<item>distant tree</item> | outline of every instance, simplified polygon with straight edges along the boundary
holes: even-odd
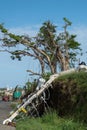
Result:
[[[14,60],[16,58],[19,60],[21,60],[22,56],[28,56],[38,60],[41,66],[41,72],[42,74],[46,72],[47,68],[52,74],[57,73],[57,72],[60,68],[61,71],[66,70],[67,70],[71,67],[74,66],[78,52],[81,51],[80,46],[80,44],[75,40],[76,36],[77,35],[70,34],[67,30],[68,26],[71,26],[72,23],[67,19],[65,18],[63,18],[64,21],[63,32],[62,32],[58,34],[57,31],[57,26],[54,25],[49,21],[44,22],[37,35],[38,36],[33,37],[33,38],[28,36],[22,35],[16,35],[12,33],[8,33],[10,32],[2,25],[4,24],[0,24],[0,30],[2,34],[1,39],[0,37],[1,43],[1,47],[4,49],[0,51],[6,51],[11,54],[11,58]],[[27,70],[33,74],[38,74],[31,70]],[[21,49],[19,49],[18,50],[17,45],[20,45]]]

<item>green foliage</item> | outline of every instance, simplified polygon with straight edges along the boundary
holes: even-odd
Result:
[[[64,17],[63,19],[64,21],[63,31],[58,34],[57,31],[57,26],[56,26],[49,20],[43,23],[43,24],[40,28],[39,32],[35,37],[31,37],[31,38],[27,35],[18,35],[8,32],[3,25],[4,24],[0,24],[0,31],[4,34],[2,40],[1,38],[2,42],[1,43],[4,50],[13,55],[11,57],[13,60],[17,58],[19,60],[21,60],[22,56],[27,56],[31,57],[35,60],[38,60],[41,66],[42,74],[43,72],[44,74],[49,67],[49,72],[53,73],[53,74],[57,72],[59,70],[57,69],[64,70],[70,69],[68,68],[72,66],[70,65],[74,65],[76,60],[77,56],[78,53],[76,52],[77,48],[80,52],[80,45],[76,40],[76,35],[70,34],[68,30],[66,29],[72,24],[68,19]],[[19,48],[15,48],[18,46],[15,45],[20,45],[21,50],[19,50]],[[4,47],[9,47],[6,49],[4,49]],[[12,48],[12,47],[16,47],[13,49]],[[9,49],[10,46],[10,51]],[[59,66],[60,68],[58,68]]]
[[[58,79],[58,81],[64,81],[64,83],[67,79],[67,82],[70,81],[74,83],[75,80],[77,87],[76,85],[77,89],[79,86],[81,89],[85,86],[86,88],[87,86],[87,82],[86,77],[87,79],[87,73],[82,71],[81,72],[77,72],[69,74],[62,76],[61,75]],[[72,85],[73,85],[73,84],[72,83]],[[84,84],[85,84],[86,85],[84,85]],[[72,87],[72,86],[71,85],[71,87]]]
[[[56,112],[51,112],[47,114],[46,114],[41,118],[34,118],[28,119],[30,118],[24,118],[26,119],[17,122],[17,126],[16,129],[19,130],[19,129],[22,130],[86,130],[87,126],[87,125],[82,124],[84,123],[74,122],[73,119],[61,118],[57,116]]]
[[[0,24],[0,29],[2,33],[7,33],[9,31],[5,28],[4,28],[3,24]]]
[[[12,60],[15,60],[17,58],[20,62],[21,60],[21,56],[19,55],[13,55],[11,56],[10,56]]]
[[[71,35],[69,39],[67,40],[68,44],[68,47],[71,49],[79,49],[80,43],[79,44],[76,40],[75,42],[76,35]]]
[[[50,21],[46,21],[45,23],[44,21],[42,28],[41,26],[40,31],[38,35],[41,42],[40,45],[44,40],[44,45],[46,50],[47,49],[46,45],[47,47],[46,43],[52,48],[50,49],[54,49],[51,47],[54,47],[53,42],[55,38],[56,28],[57,27],[53,25]]]
[[[43,73],[42,76],[46,81],[49,80],[51,73],[49,72],[45,73]]]
[[[17,130],[37,130],[73,130],[86,130],[87,128],[87,72],[75,72],[77,73],[66,74],[62,76],[61,76],[53,82],[53,88],[50,99],[52,104],[53,104],[54,108],[47,113],[45,113],[42,117],[38,118],[25,118],[17,122]]]
[[[59,112],[59,114],[63,116],[66,115],[71,115],[75,117],[75,119],[77,119],[81,121],[87,122],[87,111],[86,113],[87,107],[87,102],[86,104],[87,100],[87,72],[78,72],[76,73],[69,74],[67,75],[61,76],[57,79],[56,80],[54,83],[54,92],[53,96],[55,100],[53,100],[53,103],[55,107],[56,107]],[[58,94],[58,96],[55,95]]]
[[[37,84],[36,78],[33,82],[28,81],[26,82],[26,86],[27,92],[31,93],[35,91]]]
[[[11,102],[11,108],[14,110],[16,110],[18,103],[19,102]]]
[[[10,33],[9,32],[9,37],[17,41],[18,43],[20,41],[21,37],[21,36]]]
[[[66,18],[64,17],[63,19],[67,25],[71,26],[72,22],[71,22]]]

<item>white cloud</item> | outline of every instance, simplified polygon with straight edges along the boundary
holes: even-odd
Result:
[[[87,50],[87,25],[80,25],[78,26],[77,26],[73,28],[72,29],[71,33],[74,34],[78,35],[77,36],[76,40],[81,44],[81,46],[83,54],[84,55],[80,56],[80,60],[84,60],[87,64],[87,52],[86,54]]]
[[[31,36],[35,36],[39,30],[40,26],[41,25],[34,25],[30,26],[20,27],[11,28],[9,31],[13,33],[21,35],[25,34]]]
[[[87,44],[86,46],[87,42],[87,26],[76,26],[78,27],[74,27],[71,32],[77,35],[77,39],[81,44],[83,49],[86,49],[87,47],[86,48]]]

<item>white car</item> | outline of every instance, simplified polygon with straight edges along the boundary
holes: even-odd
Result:
[[[80,72],[80,70],[87,71],[87,66],[83,61],[81,64],[80,63],[78,68]],[[83,65],[83,63],[84,63],[84,64]]]

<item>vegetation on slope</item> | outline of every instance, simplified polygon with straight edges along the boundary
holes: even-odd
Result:
[[[53,108],[57,110],[58,114],[61,116],[69,116],[67,115],[72,116],[70,115],[74,116],[80,120],[84,120],[82,121],[87,122],[87,72],[76,72],[78,73],[74,73],[62,76],[55,80],[55,82],[53,84],[53,89],[51,93],[51,99],[50,99]]]
[[[36,118],[28,119],[30,118],[25,118],[18,122],[17,125],[16,129],[19,130],[85,130],[87,129],[87,125],[84,124],[79,122],[75,122],[73,119],[69,118],[62,118],[58,117],[57,113],[53,112],[52,114],[52,112],[44,115],[40,118]]]
[[[29,119],[29,118],[22,120],[18,122],[17,123],[17,130],[37,130],[73,130],[86,130],[87,128],[87,124],[86,126],[87,120],[87,72],[76,72],[78,73],[74,73],[61,76],[53,82],[53,86],[50,90],[50,98],[48,102],[49,105],[52,109],[51,113],[46,114],[39,118],[33,118]]]

